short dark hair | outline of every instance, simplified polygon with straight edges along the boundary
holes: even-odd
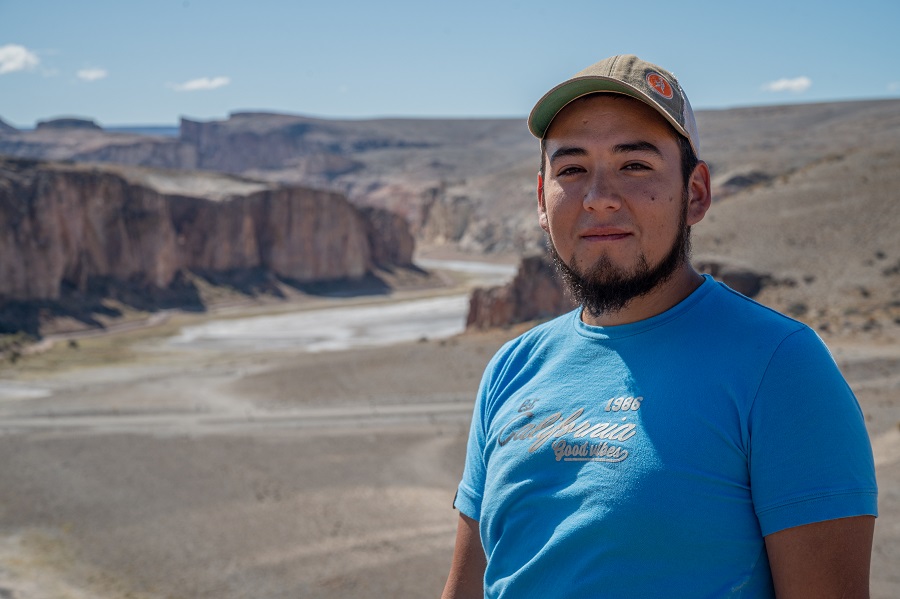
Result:
[[[677,132],[671,125],[667,123],[671,132],[675,139],[679,147],[681,163],[681,169],[684,189],[687,189],[690,178],[700,161],[689,140]],[[546,168],[546,136],[540,140],[540,147],[541,153],[539,174],[543,180]]]

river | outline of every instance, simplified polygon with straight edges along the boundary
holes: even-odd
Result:
[[[356,305],[337,306],[278,315],[216,320],[204,324],[185,327],[167,343],[172,348],[226,351],[269,351],[302,350],[310,352],[337,351],[354,348],[384,346],[421,339],[435,339],[451,337],[464,331],[469,302],[467,293],[441,297],[388,302],[362,306]],[[473,262],[427,260],[419,264],[426,268],[463,272],[495,284],[503,283],[515,274],[515,266]]]

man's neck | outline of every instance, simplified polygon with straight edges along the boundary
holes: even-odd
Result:
[[[582,321],[589,325],[606,327],[633,323],[648,319],[670,309],[685,299],[703,283],[703,277],[687,262],[672,274],[673,275],[649,292],[633,299],[620,310],[612,312],[605,312],[596,317],[582,308],[581,317]]]

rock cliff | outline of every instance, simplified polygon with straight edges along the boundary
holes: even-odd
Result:
[[[574,308],[576,304],[565,291],[549,256],[543,254],[524,257],[520,263],[518,271],[513,280],[504,286],[474,289],[470,297],[470,306],[467,319],[467,329],[484,329],[507,326],[527,321],[552,318]]]
[[[58,300],[66,292],[86,293],[102,284],[119,283],[159,290],[177,284],[179,275],[189,272],[227,274],[253,270],[296,283],[341,279],[360,279],[371,273],[376,264],[411,264],[412,240],[399,222],[377,211],[366,216],[337,193],[276,185],[210,173],[166,172],[134,168],[0,159],[0,301]]]

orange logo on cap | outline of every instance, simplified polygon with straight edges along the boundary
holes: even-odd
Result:
[[[673,96],[673,91],[671,86],[667,80],[660,74],[653,72],[649,72],[646,76],[646,81],[656,93],[667,99],[671,99]]]

